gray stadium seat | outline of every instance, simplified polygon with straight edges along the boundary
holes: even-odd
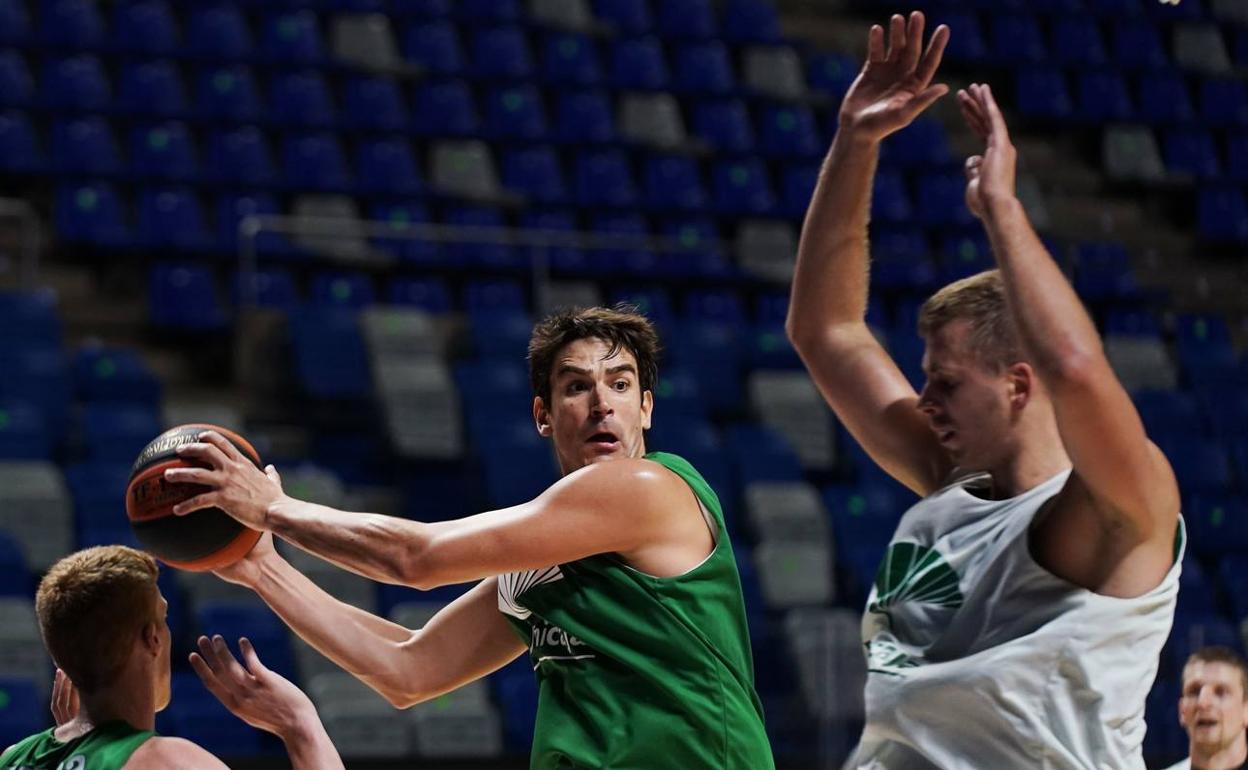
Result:
[[[0,597],[0,677],[33,676],[40,691],[45,696],[50,693],[52,681],[52,663],[44,648],[32,599],[20,597]]]
[[[1183,24],[1175,27],[1173,39],[1174,58],[1177,64],[1183,68],[1213,75],[1231,74],[1232,66],[1221,32],[1217,26],[1212,24]]]
[[[448,332],[446,328],[427,312],[413,308],[374,305],[363,310],[360,315],[360,325],[369,353],[373,360],[390,359],[395,357],[410,358],[420,356],[442,356],[446,353]]]
[[[1177,387],[1178,377],[1177,370],[1164,345],[1159,339],[1111,334],[1105,337],[1105,352],[1111,366],[1127,391],[1148,390],[1172,390]]]
[[[395,758],[409,756],[412,749],[407,721],[404,715],[392,707],[389,702],[351,675],[343,672],[327,672],[315,676],[308,682],[307,689],[323,721],[331,739],[345,758]]]
[[[543,315],[562,308],[575,307],[591,307],[601,305],[603,301],[601,293],[596,284],[590,282],[568,281],[556,281],[548,283],[539,293],[539,313]]]
[[[230,429],[246,437],[243,415],[237,407],[224,403],[203,401],[199,399],[183,401],[173,397],[168,397],[163,404],[163,419],[166,427],[196,423],[205,423]]]
[[[748,390],[753,410],[764,424],[782,433],[793,446],[803,466],[808,469],[829,470],[836,464],[835,437],[832,414],[804,371],[756,370],[749,375]]]
[[[760,540],[766,542],[795,543],[827,542],[829,535],[828,515],[814,487],[806,482],[752,482],[745,489],[746,510],[751,525]]]
[[[405,63],[398,50],[389,18],[383,14],[351,14],[335,16],[331,30],[331,41],[333,56],[342,63],[366,69],[387,72],[399,71],[405,68]]]
[[[331,258],[357,261],[369,259],[370,253],[363,231],[358,209],[354,200],[345,195],[299,195],[293,203],[293,215],[296,219],[295,230],[292,240],[296,245],[311,252]],[[331,221],[333,226],[326,226]]]
[[[459,395],[445,363],[437,359],[427,357],[413,360],[382,360],[374,362],[374,374],[383,408],[388,432],[395,449],[405,457],[453,459],[462,455],[464,443],[461,424]]]
[[[344,494],[343,484],[336,474],[329,470],[310,463],[305,463],[288,470],[282,470],[283,487],[286,493],[298,499],[340,509]]]
[[[487,145],[479,140],[464,141],[444,141],[434,143],[432,151],[432,184],[442,193],[469,199],[492,200],[500,198],[502,190],[493,158]]]
[[[529,19],[535,23],[546,26],[586,32],[594,28],[595,21],[588,4],[587,0],[529,0]]]
[[[686,142],[687,137],[680,106],[674,96],[668,93],[629,93],[622,97],[620,109],[620,133],[625,140],[644,145],[665,149],[678,148]]]
[[[786,221],[766,220],[746,220],[739,226],[735,246],[739,266],[745,271],[758,277],[778,282],[788,282],[792,279],[797,251],[797,235],[792,224]]]
[[[826,542],[796,543],[763,542],[754,550],[754,560],[764,597],[771,608],[786,608],[827,604],[833,600],[835,594],[833,581],[831,548]]]
[[[1165,178],[1166,173],[1155,137],[1146,126],[1110,126],[1105,129],[1102,141],[1102,155],[1105,171],[1112,179],[1136,181],[1159,181]]]
[[[6,532],[18,542],[31,569],[41,572],[73,549],[73,504],[60,469],[52,463],[33,461],[0,461],[0,531]]]
[[[502,732],[500,719],[494,706],[486,701],[479,712],[460,713],[439,708],[439,700],[415,705],[409,715],[418,753],[421,757],[442,758],[495,757],[502,755]]]
[[[783,99],[801,99],[807,96],[807,87],[800,58],[793,48],[786,46],[752,46],[746,49],[744,63],[745,83],[749,89],[767,96]]]
[[[864,711],[863,695],[866,678],[866,663],[862,648],[861,617],[856,611],[844,609],[806,609],[791,610],[784,619],[786,636],[798,670],[800,688],[812,714],[824,719],[842,721],[861,720]]]

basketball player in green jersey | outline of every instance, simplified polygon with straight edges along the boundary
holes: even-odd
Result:
[[[203,484],[211,489],[175,509],[180,515],[209,505],[221,507],[246,525],[271,532],[312,553],[375,580],[423,588],[481,580],[419,630],[410,631],[332,599],[277,555],[268,536],[240,564],[217,574],[254,589],[305,640],[400,707],[410,706],[482,677],[527,651],[539,682],[539,702],[531,765],[536,769],[601,768],[648,770],[763,770],[774,767],[757,698],[740,583],[718,500],[697,471],[678,456],[646,452],[643,432],[651,424],[658,340],[650,321],[624,307],[563,311],[536,325],[529,348],[535,430],[551,440],[564,477],[531,502],[448,522],[425,523],[372,514],[346,513],[284,496],[274,469],[249,468],[228,443],[212,432],[179,452],[207,466],[166,474],[169,481]]]
[[[168,606],[156,585],[157,565],[150,556],[125,546],[101,546],[74,553],[57,562],[42,580],[36,596],[36,611],[46,647],[58,666],[52,704],[57,726],[31,736],[0,753],[0,767],[4,770],[222,770],[227,767],[211,753],[185,739],[155,735],[155,716],[170,700],[170,633],[165,618]],[[248,641],[240,642],[246,668],[233,658],[223,638],[199,638],[199,653],[192,653],[191,664],[211,692],[236,715],[253,726],[274,733],[284,740],[295,770],[332,770],[344,767],[306,695],[287,680],[263,667]]]

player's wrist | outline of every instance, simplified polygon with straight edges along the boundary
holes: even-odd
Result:
[[[1015,216],[1023,213],[1022,204],[1013,192],[1008,193],[986,194],[982,196],[982,206],[985,219],[989,221],[996,221]]]

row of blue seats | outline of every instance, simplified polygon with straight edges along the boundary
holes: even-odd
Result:
[[[1020,69],[1015,80],[1015,105],[1022,115],[1036,119],[1093,122],[1097,123],[1135,120],[1158,125],[1195,123],[1206,126],[1248,126],[1248,84],[1239,79],[1211,78],[1202,80],[1199,85],[1199,107],[1194,109],[1188,79],[1177,71],[1169,70],[1137,76],[1135,89],[1130,87],[1127,77],[1117,72],[1106,70],[1077,73],[1073,91],[1066,72],[1056,67],[1037,65]]]
[[[1196,205],[1197,232],[1201,238],[1211,242],[1227,244],[1232,243],[1240,245],[1248,244],[1248,191],[1245,187],[1211,186],[1199,190]]]
[[[1011,13],[1032,12],[1052,18],[1075,16],[1090,16],[1114,22],[1129,22],[1142,18],[1150,18],[1164,21],[1197,20],[1211,18],[1207,0],[1196,0],[1178,5],[1137,3],[1132,0],[918,0],[916,7],[934,14],[956,9],[961,10],[969,9],[979,12],[994,12],[1006,11]],[[883,0],[858,0],[861,5],[890,10],[896,7]]]
[[[41,0],[36,24],[24,0],[5,0],[0,6],[0,41],[58,48],[168,54],[181,53],[214,58],[241,58],[263,50],[262,56],[279,61],[318,62],[327,57],[320,20],[308,3],[273,3],[265,8],[258,43],[247,15],[251,8],[244,2],[223,2],[177,10],[164,0],[132,0],[115,4],[109,25],[95,3],[78,0]],[[719,11],[710,0],[667,0],[657,4],[653,15],[646,0],[606,0],[597,3],[599,29],[635,34],[652,32],[667,38],[704,40],[717,39],[739,42],[770,42],[780,39],[779,21],[773,4],[764,0],[726,0]],[[414,12],[403,3],[377,9],[399,18],[409,15],[425,19],[449,17],[465,25],[548,24],[555,21],[523,13],[515,0],[469,0]]]

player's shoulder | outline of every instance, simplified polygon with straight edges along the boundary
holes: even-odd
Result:
[[[625,486],[636,494],[651,492],[663,493],[683,483],[679,476],[665,465],[652,459],[640,458],[619,458],[590,464],[570,476],[578,484],[587,488],[608,489],[620,486]]]
[[[225,770],[227,766],[214,755],[193,742],[183,738],[168,736],[154,736],[142,744],[132,753],[122,770]]]

